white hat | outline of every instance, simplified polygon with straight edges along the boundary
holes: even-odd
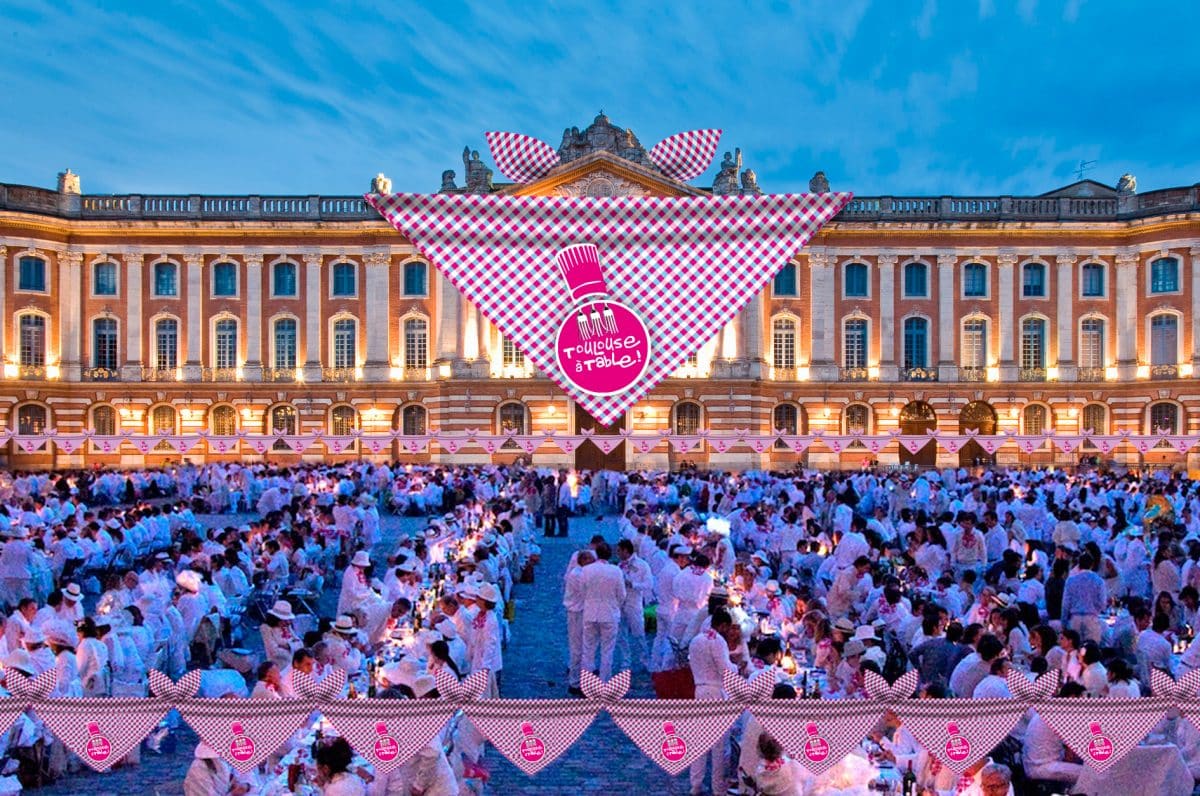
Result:
[[[681,545],[676,547],[672,557],[687,556],[692,556],[693,550],[689,545]]]
[[[168,553],[164,552],[160,552],[155,555],[155,559],[159,561],[167,562],[171,561],[171,557]]]
[[[70,626],[60,622],[53,622],[47,624],[44,630],[47,640],[51,643],[75,649],[77,641],[76,635],[71,630]]]
[[[863,626],[858,626],[852,638],[855,640],[862,642],[869,641],[878,641],[874,627],[869,625],[865,625]]]
[[[436,689],[436,681],[434,677],[428,674],[423,674],[416,677],[412,682],[411,687],[414,693],[417,698],[423,698],[428,694]]]
[[[369,554],[364,550],[358,550],[355,554],[351,562],[351,566],[366,568],[371,565]]]
[[[407,558],[399,564],[397,568],[401,573],[411,573],[415,572],[417,568],[415,562],[412,558]]]
[[[457,629],[453,621],[448,618],[444,618],[435,625],[435,629],[446,639],[453,639],[457,637]]]
[[[294,621],[296,618],[291,607],[290,603],[284,600],[280,600],[275,602],[273,606],[267,613],[274,616],[283,621]]]
[[[82,593],[79,585],[75,583],[69,583],[66,587],[61,590],[64,597],[76,601],[80,601],[82,598]]]
[[[772,579],[767,581],[765,588],[767,593],[772,594],[777,594],[780,590],[780,583],[776,580]]]
[[[793,576],[789,576],[783,582],[785,586],[792,588],[799,588],[800,584],[797,578]]]
[[[754,552],[750,558],[758,558],[764,562],[764,563],[769,562],[769,558],[766,552],[760,550]]]
[[[30,534],[28,528],[22,525],[18,525],[11,528],[8,532],[9,537],[24,539],[28,538]]]
[[[462,583],[457,589],[456,593],[458,596],[472,598],[479,596],[479,593],[475,585],[472,581],[468,580]]]
[[[9,668],[15,669],[31,677],[35,675],[36,667],[28,652],[22,649],[18,649],[9,653],[4,660],[4,665]]]
[[[197,593],[200,591],[201,581],[199,574],[192,570],[184,570],[176,574],[175,581],[178,586],[190,592]]]
[[[352,618],[348,615],[342,614],[337,617],[331,629],[337,633],[348,634],[352,635],[357,632]]]
[[[197,745],[194,752],[194,757],[201,759],[215,760],[221,758],[215,749],[203,741],[200,741]]]
[[[105,524],[107,528],[115,530],[121,528],[121,523],[115,518],[110,518]]]
[[[866,648],[862,641],[855,639],[851,639],[845,643],[843,650],[843,657],[848,658],[856,655],[861,656],[866,650]]]
[[[498,590],[493,584],[485,583],[479,590],[478,594],[481,599],[487,602],[494,603],[498,603],[500,600],[500,595]]]

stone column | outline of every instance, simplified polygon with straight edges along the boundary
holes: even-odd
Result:
[[[262,302],[263,256],[261,251],[252,250],[246,252],[243,256],[246,268],[246,361],[243,368],[243,378],[247,381],[261,381],[263,365],[262,360]]]
[[[308,252],[303,255],[306,270],[305,281],[305,324],[303,366],[304,377],[307,382],[320,382],[322,377],[321,312],[323,287],[321,281],[322,255],[315,252]]]
[[[810,302],[811,327],[812,331],[810,376],[815,381],[837,381],[839,374],[834,348],[836,334],[834,314],[835,306],[834,265],[830,256],[823,251],[812,251],[809,255],[809,267],[811,283]]]
[[[1009,253],[1002,253],[997,257],[998,275],[997,289],[998,293],[998,318],[997,325],[999,337],[999,360],[1000,380],[1006,382],[1016,381],[1018,373],[1018,364],[1014,359],[1014,275],[1017,255]]]
[[[764,307],[762,292],[757,292],[741,313],[741,330],[739,342],[739,357],[747,362],[749,378],[762,379],[765,369],[765,361],[763,349]]]
[[[1191,295],[1192,313],[1192,327],[1191,360],[1193,367],[1193,377],[1200,377],[1200,247],[1194,247],[1189,250],[1191,258],[1192,291]],[[0,293],[3,293],[3,285],[0,283]]]
[[[59,328],[59,354],[60,376],[64,381],[78,381],[81,376],[81,316],[83,312],[81,290],[82,260],[84,255],[80,252],[69,251],[59,255],[59,295],[60,299],[58,324]]]
[[[370,252],[365,255],[366,285],[366,359],[364,367],[364,379],[368,381],[385,381],[389,375],[389,352],[391,327],[390,308],[390,255],[386,252]]]
[[[144,254],[129,251],[123,257],[126,271],[125,292],[126,305],[125,326],[126,337],[125,350],[125,359],[121,369],[122,379],[126,381],[139,381],[141,377],[141,368],[143,364],[142,282],[144,263]]]
[[[185,254],[183,258],[186,269],[187,288],[185,305],[186,319],[186,357],[183,369],[184,380],[195,381],[200,380],[202,365],[204,307],[206,303],[203,288],[203,275],[204,257],[198,254]]]
[[[474,311],[476,320],[477,342],[477,351],[475,363],[475,372],[478,377],[485,378],[490,372],[491,338],[491,324],[475,306]]]
[[[1123,381],[1135,380],[1138,363],[1138,318],[1137,314],[1138,302],[1138,255],[1134,252],[1122,252],[1116,256],[1117,272],[1116,286],[1117,320],[1117,358],[1118,378]]]
[[[457,357],[455,361],[454,375],[468,376],[472,373],[468,361],[468,354],[478,355],[478,351],[471,351],[473,346],[468,344],[468,337],[472,332],[478,338],[477,326],[475,322],[476,312],[474,305],[465,299],[461,297],[461,313],[460,322],[455,331],[456,335],[456,345]]]
[[[877,266],[879,274],[879,294],[880,318],[879,322],[880,380],[885,382],[898,381],[899,372],[895,357],[896,326],[895,309],[895,281],[898,256],[893,253],[884,253],[877,256]]]
[[[1075,381],[1078,375],[1074,355],[1074,330],[1075,326],[1074,307],[1073,272],[1078,258],[1070,254],[1056,256],[1056,265],[1058,270],[1057,293],[1057,333],[1058,337],[1057,364],[1060,381]]]
[[[955,296],[954,273],[957,257],[953,254],[939,254],[937,258],[938,278],[938,302],[940,323],[932,324],[938,337],[938,365],[939,379],[943,381],[956,381],[958,369],[954,354],[954,345],[958,328],[954,311]]]
[[[435,357],[434,366],[439,377],[442,365],[454,367],[454,363],[462,359],[462,353],[459,347],[459,329],[462,323],[461,310],[461,295],[453,284],[438,269],[432,269],[436,283],[435,300],[437,316]]]

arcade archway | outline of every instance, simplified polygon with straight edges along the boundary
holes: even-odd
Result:
[[[991,405],[983,401],[974,401],[966,405],[960,412],[959,425],[959,434],[965,434],[971,431],[984,436],[997,434],[997,416]],[[982,446],[973,440],[960,448],[959,454],[960,466],[989,466],[995,464],[995,455],[987,453]]]
[[[900,432],[905,435],[923,435],[937,427],[936,413],[930,405],[923,401],[911,401],[900,410],[899,420]],[[938,446],[931,442],[913,454],[904,446],[900,447],[899,455],[901,464],[931,467],[936,465]]]

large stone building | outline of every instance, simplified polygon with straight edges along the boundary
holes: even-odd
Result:
[[[173,196],[80,194],[78,177],[67,171],[55,190],[0,184],[0,424],[17,432],[232,432],[463,429],[576,432],[594,425],[358,196]],[[1087,180],[1035,197],[856,197],[722,333],[621,421],[630,429],[797,431],[996,431],[1200,432],[1200,199],[1197,185],[1139,194],[1128,175],[1114,188]],[[759,191],[754,173],[728,154],[711,189],[675,182],[651,164],[636,137],[600,116],[587,129],[564,132],[560,165],[533,185],[497,185],[477,153],[464,152],[465,187],[444,172],[441,190],[527,194],[698,196]],[[10,444],[11,466],[160,463],[179,456],[171,451],[65,454],[51,446],[29,454]],[[533,458],[548,464],[663,466],[679,459],[664,446],[643,458],[622,446],[606,457],[588,443],[570,457],[546,445]],[[794,464],[797,455],[779,448],[771,453],[686,454],[685,458],[722,467]],[[951,456],[930,445],[914,457],[892,444],[879,459],[942,464],[985,456],[975,445]],[[516,456],[468,448],[453,456],[434,446],[425,458],[476,462]],[[807,455],[811,464],[858,466],[864,450],[834,456],[816,447]],[[1006,445],[1001,460],[1072,461],[1049,446],[1030,457]],[[1164,449],[1147,457],[1181,465],[1185,459]],[[282,462],[301,458],[285,449],[267,455]],[[192,451],[193,460],[217,459],[217,454]],[[819,173],[811,188],[829,189]]]

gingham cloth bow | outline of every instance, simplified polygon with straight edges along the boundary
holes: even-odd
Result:
[[[57,683],[57,675],[55,670],[51,669],[31,678],[12,668],[7,668],[5,672],[6,682],[9,691],[18,699],[26,703],[37,702],[44,700],[53,692]]]
[[[290,674],[291,684],[297,698],[314,703],[314,709],[320,709],[322,703],[335,699],[340,697],[347,680],[346,672],[342,668],[330,665],[324,677],[317,679],[306,673],[293,669]]]
[[[748,680],[731,671],[725,671],[723,675],[723,685],[730,699],[748,706],[760,703],[770,698],[774,688],[774,670],[767,669],[760,672]]]
[[[489,671],[485,669],[474,672],[461,680],[457,678],[449,671],[444,668],[436,671],[434,676],[438,691],[442,698],[460,708],[479,699],[487,691],[489,680]]]
[[[148,674],[149,687],[151,692],[155,697],[169,702],[172,706],[196,696],[202,684],[202,670],[191,671],[182,676],[179,681],[172,681],[168,675],[162,673],[157,670],[151,669]]]
[[[616,703],[628,693],[631,685],[631,674],[629,670],[625,670],[619,673],[606,682],[602,681],[598,676],[587,670],[583,670],[580,675],[581,679],[580,685],[585,697],[596,702],[602,703],[606,706]]]

